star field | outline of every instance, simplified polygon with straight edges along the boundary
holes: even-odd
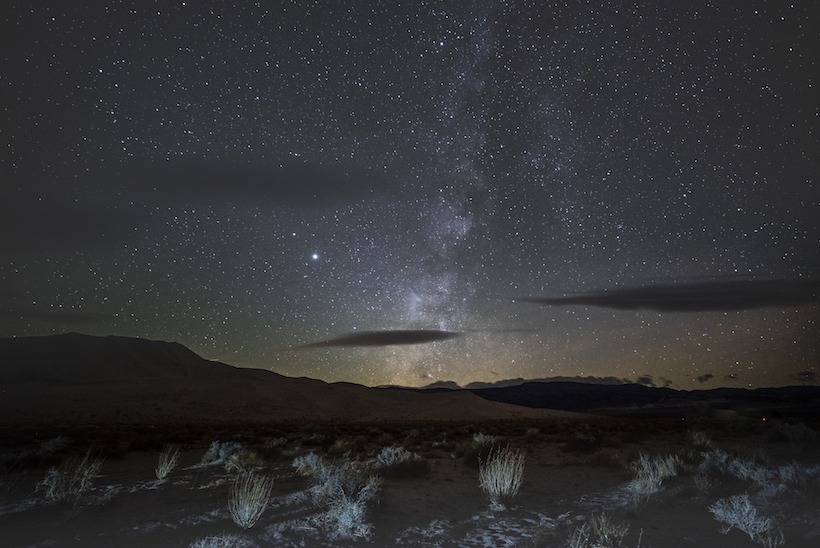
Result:
[[[810,2],[305,2],[13,2],[3,12],[0,64],[3,145],[0,154],[0,337],[76,331],[175,340],[208,358],[287,374],[368,384],[422,385],[442,379],[465,383],[519,377],[610,376],[679,387],[779,385],[816,381],[820,355],[817,295],[758,308],[691,310],[623,309],[587,304],[547,306],[526,302],[657,284],[688,284],[707,279],[812,281],[820,278],[820,217],[817,61],[819,9]],[[420,344],[310,347],[312,343],[379,330],[442,330],[462,336]]]

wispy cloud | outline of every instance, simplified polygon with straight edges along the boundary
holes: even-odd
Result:
[[[55,251],[72,251],[114,247],[133,237],[137,228],[143,223],[137,216],[135,209],[126,207],[109,209],[81,206],[71,203],[56,203],[56,199],[52,199],[47,203],[19,200],[0,205],[0,232],[4,235],[0,240],[0,253],[22,254],[51,253]]]
[[[138,167],[130,177],[130,187],[134,190],[156,187],[158,181],[164,181],[163,196],[168,199],[190,203],[212,203],[217,200],[234,204],[301,206],[309,207],[328,204],[347,203],[368,199],[395,190],[395,183],[380,172],[366,169],[356,164],[336,161],[328,164],[290,161],[267,166],[250,166],[246,163],[224,160],[207,162],[195,161],[178,161],[150,167]]]
[[[697,381],[702,384],[714,378],[714,374],[708,373],[706,374],[700,375],[696,377]]]
[[[817,373],[814,371],[807,371],[809,370],[792,373],[789,377],[792,381],[795,381],[803,383],[816,383],[818,379]]]
[[[525,302],[554,306],[583,305],[628,310],[651,310],[663,312],[735,311],[774,307],[792,307],[820,302],[820,280],[791,280],[781,279],[759,280],[733,278],[665,285],[647,285],[638,287],[612,289],[558,298],[527,298],[519,299]]]
[[[542,332],[543,330],[538,329],[520,328],[511,328],[507,329],[478,329],[466,330],[465,333],[488,334],[506,335],[509,334],[513,335],[522,334],[537,334]]]
[[[12,309],[0,310],[0,317],[22,320],[34,320],[50,324],[66,326],[95,324],[114,320],[115,316],[100,313],[79,311],[44,311],[28,310],[20,308]]]
[[[462,333],[438,330],[385,330],[383,331],[366,331],[347,334],[327,340],[300,346],[295,348],[304,349],[335,347],[372,347],[402,345],[409,345],[429,343],[460,337]]]

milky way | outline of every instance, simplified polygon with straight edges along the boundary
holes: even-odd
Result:
[[[0,337],[76,331],[175,340],[208,358],[295,375],[368,384],[491,381],[514,377],[611,376],[680,386],[751,386],[815,382],[820,355],[816,281],[820,275],[820,200],[816,36],[820,15],[812,2],[610,2],[603,6],[578,2],[7,2],[1,29],[0,85],[2,89]],[[601,296],[644,294],[640,288],[685,288],[729,279],[753,290],[776,283],[814,288],[801,299],[722,308],[718,291],[697,306],[601,306]],[[365,333],[398,331],[462,333],[418,344],[316,345]]]

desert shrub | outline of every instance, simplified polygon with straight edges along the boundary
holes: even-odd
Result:
[[[61,435],[56,436],[56,437],[40,442],[37,453],[41,455],[47,455],[65,451],[71,444],[71,440],[65,436]]]
[[[776,474],[780,481],[788,485],[804,486],[809,483],[812,479],[816,479],[820,478],[820,465],[808,466],[802,466],[795,462],[778,467],[776,470]]]
[[[714,449],[711,451],[703,454],[703,460],[698,468],[698,474],[705,474],[712,470],[742,480],[751,482],[756,488],[759,495],[765,498],[770,498],[781,495],[787,491],[790,486],[800,487],[806,484],[817,472],[820,468],[803,467],[796,463],[792,463],[770,468],[754,460],[730,456],[720,449]]]
[[[517,496],[523,481],[524,464],[525,458],[524,452],[505,447],[500,449],[493,449],[487,459],[479,463],[479,472],[480,486],[490,498],[491,506],[494,510],[503,510]]]
[[[692,430],[688,432],[688,438],[690,443],[694,448],[704,450],[710,448],[712,445],[712,440],[708,433],[701,431]]]
[[[750,478],[759,489],[758,494],[766,499],[786,493],[790,487],[804,487],[818,469],[817,467],[804,467],[795,462],[769,469],[761,466]]]
[[[367,503],[376,499],[380,486],[380,479],[375,476],[371,476],[366,480],[361,482],[357,488],[353,490],[344,489],[337,486],[332,490],[325,490],[324,505],[325,511],[316,518],[318,524],[329,531],[331,538],[338,539],[369,539],[372,533],[372,525],[366,521],[366,511]]]
[[[78,500],[83,494],[91,489],[91,481],[99,472],[103,461],[102,457],[92,457],[90,449],[83,457],[73,456],[64,461],[60,467],[53,467],[48,470],[43,480],[38,485],[38,490],[45,491],[45,498],[50,501]]]
[[[376,458],[375,465],[376,468],[386,468],[409,461],[416,460],[420,460],[420,456],[407,450],[401,446],[387,446],[382,449]]]
[[[353,461],[328,462],[322,459],[315,474],[313,474],[316,484],[312,491],[312,496],[314,504],[319,507],[326,506],[335,499],[341,496],[354,499],[361,490],[365,489],[371,476],[363,464]]]
[[[265,441],[264,446],[268,449],[276,449],[284,447],[287,443],[287,438],[283,437],[272,437]]]
[[[320,445],[325,443],[325,437],[323,434],[316,432],[303,432],[300,437],[302,443],[312,445]]]
[[[701,453],[702,459],[697,468],[698,472],[706,474],[713,470],[723,474],[728,474],[728,470],[729,462],[731,459],[727,453],[721,449],[717,448]]]
[[[774,471],[775,475],[779,481],[785,484],[790,484],[795,485],[805,483],[805,473],[803,468],[798,464],[793,462],[789,464],[780,466]]]
[[[574,530],[567,541],[567,548],[590,548],[591,536],[591,528],[587,522],[585,522]]]
[[[20,484],[21,476],[17,473],[20,460],[14,460],[14,457],[7,455],[2,455],[0,458],[0,504],[4,503],[14,489]]]
[[[625,522],[618,523],[610,519],[606,513],[591,516],[590,522],[593,533],[596,537],[596,544],[602,546],[621,546],[625,537],[629,531],[629,524]]]
[[[267,476],[256,474],[252,472],[242,472],[236,478],[229,495],[228,509],[234,522],[245,530],[254,526],[266,508],[273,484],[273,479]]]
[[[765,548],[778,548],[785,545],[785,536],[781,529],[773,530],[771,529],[766,531],[757,537],[756,541]]]
[[[243,448],[242,444],[233,441],[221,442],[217,440],[212,442],[209,448],[201,460],[201,465],[209,465],[224,464],[225,460],[233,454],[240,452]]]
[[[726,472],[730,475],[736,478],[753,482],[761,489],[767,489],[776,478],[774,473],[765,466],[753,460],[736,457],[737,458],[730,458],[727,463]]]
[[[297,474],[305,476],[315,476],[318,472],[322,460],[319,456],[312,452],[307,454],[295,457],[291,465],[296,469]]]
[[[252,541],[239,535],[233,534],[224,534],[220,535],[204,537],[195,541],[189,545],[189,548],[249,548],[257,545]]]
[[[681,470],[690,471],[700,460],[701,451],[690,445],[687,445],[682,447],[678,453],[680,460]]]
[[[29,469],[41,470],[45,468],[57,467],[65,462],[70,455],[49,453],[42,453],[39,448],[33,445],[15,448],[5,445],[0,433],[0,495],[8,494],[13,485],[19,485],[24,478],[23,471]]]
[[[808,443],[817,442],[820,436],[816,430],[801,423],[794,424],[780,423],[775,425],[769,430],[768,437],[773,441],[786,441],[796,443]]]
[[[339,437],[327,448],[326,453],[328,456],[337,457],[348,457],[355,453],[366,452],[370,440],[362,440],[358,438],[344,437]]]
[[[283,437],[270,437],[272,438],[265,439],[262,444],[258,447],[257,453],[263,458],[268,461],[277,459],[283,456],[287,448],[287,438]]]
[[[255,451],[246,449],[242,449],[229,455],[224,461],[224,465],[227,472],[244,472],[258,470],[265,467],[267,464],[263,458]]]
[[[376,458],[374,463],[374,467],[386,476],[393,477],[406,477],[415,476],[427,473],[429,470],[429,464],[418,454],[407,450],[400,446],[389,446],[383,448]]]
[[[569,548],[613,548],[622,547],[624,539],[629,531],[629,524],[625,522],[616,523],[612,520],[604,513],[598,515],[594,515],[586,522],[574,530],[569,539],[567,544]]]
[[[177,466],[180,455],[180,449],[171,445],[166,445],[163,449],[159,456],[157,467],[155,469],[155,474],[158,480],[163,481],[173,469]]]
[[[435,439],[428,442],[429,444],[427,448],[433,450],[437,449],[443,451],[447,453],[453,454],[456,448],[456,444],[451,440],[446,437],[446,435],[442,435],[441,439]]]
[[[313,503],[324,511],[315,518],[317,524],[328,531],[331,538],[338,539],[369,539],[372,532],[372,526],[366,520],[367,503],[376,500],[381,484],[380,477],[368,474],[366,467],[356,462],[328,462],[314,455],[304,464],[303,469],[315,478],[316,484],[312,489]]]
[[[747,534],[752,541],[757,541],[765,533],[771,530],[774,525],[773,519],[758,514],[756,507],[751,503],[748,493],[719,500],[708,508],[715,518],[723,524],[722,533],[728,533],[731,529],[735,528]]]
[[[719,485],[719,481],[712,478],[705,473],[699,472],[692,476],[695,487],[699,494],[704,495],[708,494],[712,489]]]
[[[459,443],[452,452],[451,456],[456,459],[460,459],[467,466],[473,468],[478,468],[480,462],[486,460],[489,456],[493,449],[493,443],[497,440],[497,436],[487,435],[479,432],[473,435],[471,440]]]
[[[630,491],[637,499],[645,499],[659,491],[664,480],[677,474],[680,463],[679,457],[675,455],[659,456],[651,458],[644,453],[639,453],[639,459],[632,464],[635,476],[628,485]]]
[[[498,441],[498,437],[493,435],[484,434],[483,432],[478,432],[473,435],[473,441],[480,446],[491,446]]]

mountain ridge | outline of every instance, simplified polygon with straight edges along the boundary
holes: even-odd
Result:
[[[67,421],[92,423],[102,421],[134,422],[177,421],[258,421],[376,422],[501,420],[525,418],[569,417],[573,414],[517,406],[485,400],[468,392],[447,394],[397,393],[350,383],[329,383],[316,379],[287,377],[268,370],[240,368],[203,358],[181,344],[118,336],[98,336],[70,334],[0,339],[0,421],[9,422]]]

